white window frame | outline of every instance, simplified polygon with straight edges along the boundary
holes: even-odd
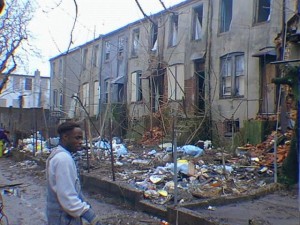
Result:
[[[89,106],[89,83],[84,83],[82,86],[82,102],[84,106]]]
[[[141,75],[142,77],[142,71],[136,71],[131,74],[131,102],[139,102],[143,100],[142,82]]]
[[[100,92],[99,81],[94,81],[94,100],[93,98],[94,102],[94,107],[93,111],[94,115],[97,115],[98,113],[98,108],[99,102]]]
[[[168,98],[171,100],[182,100],[184,96],[184,65],[182,64],[178,64],[170,66],[169,66],[167,70],[168,84]]]

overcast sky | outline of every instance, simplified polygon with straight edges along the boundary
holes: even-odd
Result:
[[[42,76],[50,76],[50,71],[49,58],[53,57],[67,50],[69,43],[71,31],[75,16],[75,9],[74,0],[34,0],[38,7],[33,20],[30,26],[31,31],[35,39],[34,44],[41,51],[42,58],[31,58],[29,64],[26,69],[29,74],[33,74],[36,69],[40,70]],[[91,40],[101,34],[105,34],[143,17],[143,16],[134,0],[76,0],[78,7],[78,16],[76,26],[73,35],[73,45],[70,47],[75,47]],[[163,8],[159,0],[139,0],[142,7],[148,15],[161,11]],[[184,1],[185,0],[162,0],[167,8],[168,7]],[[22,73],[24,71],[17,71]]]

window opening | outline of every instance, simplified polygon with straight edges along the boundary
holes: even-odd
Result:
[[[220,33],[229,31],[232,19],[232,9],[233,5],[232,4],[232,0],[222,0],[221,3],[221,18]]]

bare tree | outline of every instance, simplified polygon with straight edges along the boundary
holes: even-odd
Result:
[[[24,59],[21,52],[28,48],[23,47],[26,45],[30,46],[29,41],[30,33],[28,27],[33,15],[33,6],[30,0],[23,1],[21,0],[9,0],[5,2],[6,6],[3,13],[0,17],[0,72],[1,76],[0,85],[0,94],[8,79],[9,75],[19,67],[23,62],[24,64]]]

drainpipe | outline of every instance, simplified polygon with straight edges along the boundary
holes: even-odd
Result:
[[[211,1],[208,1],[208,14],[207,29],[208,29],[206,41],[207,51],[207,55],[206,57],[208,66],[206,66],[207,70],[208,78],[208,103],[210,104],[209,115],[209,126],[212,127],[212,116],[211,103],[212,105],[211,98],[211,78],[210,74],[211,68],[211,49],[212,25],[213,13],[213,9]],[[212,129],[210,129],[210,136],[212,139],[213,134]]]

